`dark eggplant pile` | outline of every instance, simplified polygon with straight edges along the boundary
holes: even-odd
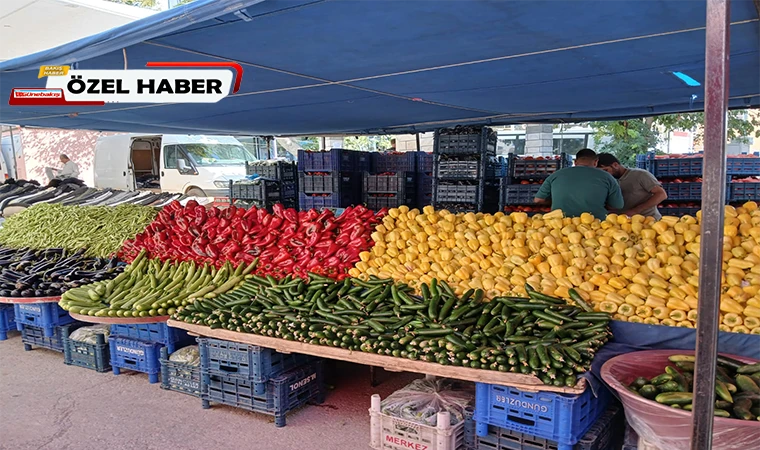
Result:
[[[89,284],[93,282],[111,279],[123,271],[124,264],[120,264],[116,257],[108,258],[87,257],[84,250],[73,252],[62,249],[49,249],[41,250],[0,248],[0,297],[43,297],[58,296],[70,289]]]

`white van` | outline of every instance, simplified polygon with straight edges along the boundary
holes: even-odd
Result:
[[[232,136],[168,135],[122,134],[100,137],[96,144],[94,160],[94,180],[96,188],[110,188],[124,190],[148,189],[156,191],[178,193],[199,197],[227,197],[229,181],[243,179],[246,174],[246,161],[255,161],[256,157]]]

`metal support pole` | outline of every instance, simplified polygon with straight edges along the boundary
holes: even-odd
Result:
[[[14,139],[13,132],[13,126],[9,126],[10,137],[10,141],[12,150],[13,164],[14,173],[13,174],[13,178],[17,180],[18,178],[18,168],[17,157]]]
[[[416,151],[419,152],[421,151],[420,137],[418,132],[417,134],[416,132]]]
[[[705,108],[703,177],[699,285],[698,320],[696,335],[696,363],[694,380],[693,425],[690,450],[709,450],[712,446],[716,360],[718,349],[718,324],[723,252],[723,231],[726,179],[726,149],[727,103],[729,87],[729,68],[730,0],[707,0],[706,37]]]

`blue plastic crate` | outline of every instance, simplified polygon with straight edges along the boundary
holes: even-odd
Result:
[[[733,158],[729,157],[727,160],[727,175],[732,176],[756,176],[760,175],[760,158]]]
[[[298,150],[298,172],[356,172],[369,171],[370,167],[370,154],[366,152],[362,152],[342,149],[333,149],[326,151],[314,151]]]
[[[45,335],[44,329],[37,327],[23,324],[21,332],[25,351],[31,351],[33,346],[44,348],[63,353],[64,349],[63,339],[64,329],[66,329],[70,332],[82,325],[78,322],[53,328],[53,335],[49,337]]]
[[[202,371],[217,375],[227,376],[252,381],[257,394],[263,393],[266,388],[265,384],[269,379],[301,365],[317,359],[310,356],[299,354],[284,354],[268,348],[247,344],[208,338],[198,338]]]
[[[306,194],[302,192],[299,192],[298,206],[300,210],[332,208],[346,208],[357,203],[353,195],[331,194]]]
[[[169,353],[165,347],[161,349],[161,356],[160,360],[161,368],[161,388],[183,393],[197,397],[201,397],[201,378],[200,374],[201,370],[200,365],[194,365],[176,362],[169,360]]]
[[[160,354],[160,349],[165,345],[155,342],[148,342],[129,338],[114,336],[109,336],[111,370],[115,375],[119,375],[122,369],[131,370],[148,374],[150,383],[158,383],[161,369],[159,358]]]
[[[17,330],[15,319],[15,311],[13,305],[0,305],[0,341],[7,340],[7,333],[10,331]]]
[[[15,314],[15,320],[18,331],[22,331],[22,326],[25,325],[42,328],[46,337],[53,337],[55,327],[66,325],[75,321],[71,316],[56,303],[31,303],[27,304],[14,304]]]
[[[473,448],[480,450],[557,450],[564,447],[557,442],[508,429],[494,426],[488,426],[488,435],[476,437],[476,443]],[[564,448],[571,448],[575,450],[611,450],[619,447],[620,443],[618,437],[621,429],[623,416],[621,408],[615,405],[609,408],[574,446]]]
[[[730,201],[736,202],[755,201],[760,200],[760,183],[751,182],[749,183],[744,183],[732,182],[730,185]]]
[[[193,337],[189,336],[185,330],[176,328],[168,327],[167,323],[153,323],[149,324],[117,324],[111,325],[111,336],[128,338],[140,340],[148,342],[155,342],[165,345],[170,353],[175,351],[175,349],[181,347],[194,341]]]
[[[210,407],[210,402],[218,403],[274,416],[276,427],[285,427],[287,413],[309,402],[320,403],[324,401],[325,389],[322,365],[321,361],[317,360],[310,364],[304,365],[271,379],[266,383],[264,392],[258,394],[251,381],[228,376],[213,374],[203,370],[201,374],[202,386],[202,406],[205,410]]]
[[[415,152],[417,156],[416,171],[419,173],[425,173],[429,174],[433,172],[434,160],[434,153],[423,152]]]
[[[588,389],[577,395],[542,392],[534,393],[522,391],[516,388],[480,383],[476,383],[476,400],[475,419],[477,423],[476,429],[478,436],[487,436],[489,425],[506,428],[533,436],[557,442],[559,450],[570,450],[584,435],[606,409],[610,399],[610,395],[606,388],[600,388],[598,398]]]
[[[64,328],[62,332],[62,339],[64,355],[64,364],[86,368],[100,372],[106,372],[111,370],[109,345],[106,341],[104,334],[97,334],[97,342],[94,344],[73,340],[69,338],[69,330]]]
[[[417,152],[405,152],[383,153],[378,152],[374,153],[370,153],[370,172],[377,173],[394,172],[415,172],[417,165]]]
[[[680,201],[678,200],[686,201],[690,200],[695,201],[700,201],[702,192],[702,182],[691,182],[675,183],[665,182],[661,185],[668,195],[668,200],[673,201]]]

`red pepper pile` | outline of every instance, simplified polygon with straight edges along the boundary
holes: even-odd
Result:
[[[248,263],[259,257],[256,273],[281,277],[291,274],[304,277],[310,272],[339,279],[346,278],[348,270],[358,261],[360,252],[370,249],[373,243],[370,235],[374,227],[385,214],[385,210],[375,213],[362,206],[350,207],[337,217],[330,211],[298,211],[276,204],[271,215],[266,209],[229,207],[225,209],[207,208],[191,200],[184,208],[176,201],[164,207],[152,223],[132,240],[126,241],[119,256],[130,263],[144,248],[148,251],[148,256],[162,260],[206,262],[220,266],[226,261]]]

